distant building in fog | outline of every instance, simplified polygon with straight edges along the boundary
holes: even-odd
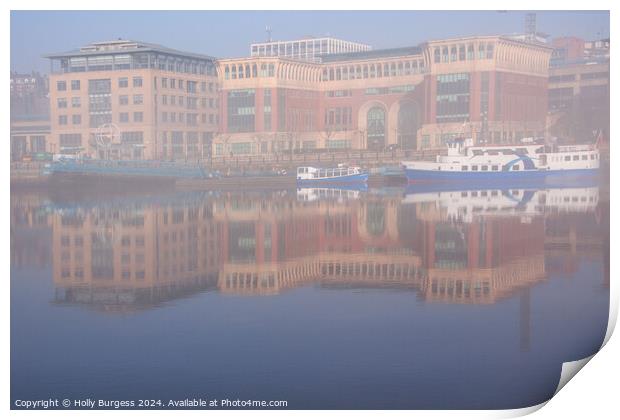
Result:
[[[304,39],[285,41],[271,41],[255,43],[251,44],[250,52],[251,57],[278,57],[309,61],[320,61],[320,56],[325,55],[353,52],[370,51],[372,46],[364,44],[330,37],[321,37],[317,38],[309,37]]]
[[[550,119],[554,121],[553,135],[579,142],[590,140],[593,132],[601,128],[609,139],[609,125],[610,99],[609,95],[610,83],[609,60],[609,40],[587,41],[573,37],[566,37],[553,40],[554,49],[549,71],[549,103]]]
[[[37,72],[33,72],[29,74],[22,74],[15,72],[11,72],[10,77],[10,94],[11,116],[11,121],[22,120],[42,120],[49,119],[48,77]]]

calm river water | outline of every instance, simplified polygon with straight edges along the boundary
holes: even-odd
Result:
[[[101,195],[94,191],[78,200],[56,193],[13,193],[11,200],[11,399],[104,399],[117,400],[202,398],[215,399],[287,400],[289,409],[438,409],[517,408],[537,404],[551,397],[558,384],[562,363],[591,355],[599,349],[606,331],[609,303],[608,248],[608,202],[596,185],[558,189],[419,192],[399,188],[365,191],[303,189],[298,191],[213,193],[176,192],[158,195]]]

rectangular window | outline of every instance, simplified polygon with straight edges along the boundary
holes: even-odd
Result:
[[[472,171],[478,171],[478,167],[477,165],[473,165],[471,168]]]
[[[88,94],[107,94],[111,93],[111,79],[96,79],[94,80],[88,80]]]
[[[143,104],[143,95],[139,94],[137,95],[133,95],[133,103],[134,105],[138,105]]]
[[[493,165],[492,167],[492,171],[498,171],[498,165]]]
[[[121,112],[119,115],[119,122],[124,123],[130,122],[129,121],[129,114],[126,112]]]
[[[166,95],[162,95],[162,103],[163,105],[167,105],[168,101],[168,96]]]
[[[77,114],[73,114],[75,115],[72,115],[72,123],[73,125],[77,125],[81,124],[81,115]]]
[[[119,98],[119,105],[128,105],[128,95],[120,95]]]
[[[121,88],[127,88],[128,86],[128,79],[127,77],[123,77],[118,79],[118,87]]]
[[[142,77],[133,77],[133,87],[142,87],[143,83],[143,81]]]
[[[436,123],[449,122],[463,122],[469,120],[470,81],[469,73],[457,73],[455,74],[443,74],[437,76],[437,87],[436,104],[437,108]]]
[[[481,165],[481,170],[484,171],[488,171],[488,167],[487,165],[483,165],[482,167]]]
[[[176,79],[170,79],[170,88],[172,89],[176,89]]]
[[[71,83],[71,90],[80,90],[80,80],[72,80]]]
[[[134,122],[142,122],[143,120],[143,112],[134,112],[133,117]]]
[[[61,125],[67,125],[67,116],[65,115],[60,115],[58,118],[58,124]]]
[[[228,130],[231,132],[250,132],[255,131],[255,93],[254,89],[248,89],[246,90],[233,90],[228,92],[227,110],[228,112]]]
[[[57,101],[57,107],[60,108],[67,108],[67,99],[65,98],[58,98]]]
[[[570,161],[571,159],[571,157],[569,156],[565,156],[564,160],[566,161]]]
[[[68,147],[80,147],[81,145],[81,134],[60,134],[60,146],[61,148]]]
[[[462,171],[466,171],[468,170],[468,166],[466,165],[462,166],[461,169]]]
[[[57,81],[57,91],[66,91],[66,81]]]
[[[168,79],[166,78],[162,78],[161,80],[161,84],[162,88],[167,88],[168,86]]]
[[[80,108],[81,106],[81,98],[79,97],[72,97],[72,101],[71,99],[72,104],[72,108]]]

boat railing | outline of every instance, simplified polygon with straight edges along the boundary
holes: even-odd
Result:
[[[321,178],[340,177],[344,176],[355,175],[359,173],[359,169],[350,167],[348,168],[336,168],[318,169],[314,174],[314,178]]]

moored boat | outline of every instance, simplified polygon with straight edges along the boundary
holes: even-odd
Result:
[[[368,179],[368,173],[359,167],[350,167],[340,166],[336,168],[297,167],[297,185],[342,184],[365,184]]]
[[[434,162],[424,161],[401,162],[409,183],[437,182],[448,182],[453,183],[472,181],[485,183],[502,182],[540,182],[565,180],[571,178],[597,175],[601,156],[595,144],[568,145],[563,146],[526,143],[507,146],[472,146],[472,139],[455,139],[448,142],[448,155],[439,155]]]

